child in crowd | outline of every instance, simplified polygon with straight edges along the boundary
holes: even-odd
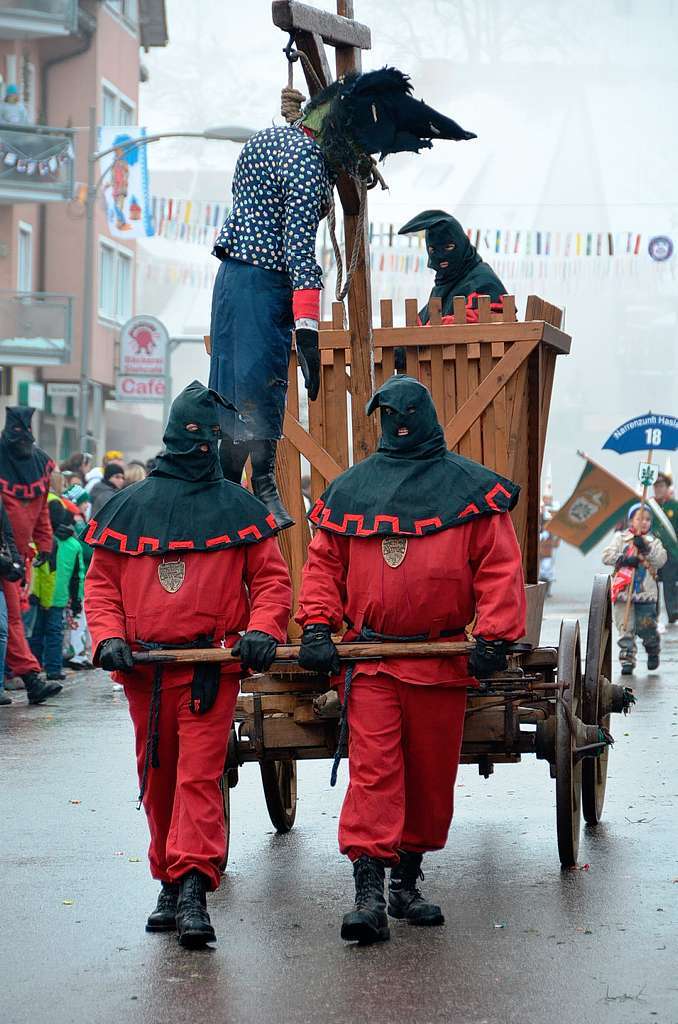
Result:
[[[68,667],[78,670],[92,669],[91,639],[88,631],[84,609],[77,615],[71,614],[70,632],[65,635],[65,661]],[[73,512],[75,535],[80,544],[84,567],[86,575],[94,550],[83,540],[88,527],[90,507],[90,496],[83,486],[76,483],[63,493],[62,502]]]
[[[651,510],[645,504],[637,503],[629,511],[627,528],[616,532],[602,554],[604,564],[613,566],[612,595],[614,621],[619,633],[620,662],[622,675],[632,675],[636,662],[636,635],[642,640],[647,656],[647,668],[651,671],[659,667],[660,639],[657,627],[658,598],[657,573],[665,563],[667,556],[663,545],[651,532],[653,518]],[[631,590],[631,601],[627,616],[628,591]]]
[[[44,668],[48,680],[60,680],[65,678],[63,672],[63,647],[66,611],[69,607],[72,615],[77,616],[81,613],[84,588],[84,566],[80,543],[75,536],[73,515],[59,500],[49,502],[49,512],[54,534],[54,543],[52,553],[46,561],[34,569],[31,590],[31,601],[36,607],[36,616],[29,644],[34,655]]]

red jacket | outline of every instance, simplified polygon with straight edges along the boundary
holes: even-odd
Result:
[[[18,498],[8,493],[4,493],[1,498],[8,514],[18,551],[24,558],[34,555],[29,545],[33,540],[41,553],[51,553],[53,540],[53,536],[47,502],[48,497],[46,493],[27,500]]]
[[[303,575],[297,620],[300,624],[324,622],[337,632],[345,619],[350,627],[343,640],[353,639],[365,624],[376,632],[393,636],[427,635],[438,640],[443,632],[455,632],[449,640],[462,640],[465,626],[477,618],[472,632],[487,639],[517,640],[525,633],[525,602],[521,555],[509,513],[485,516],[469,523],[421,537],[409,538],[406,557],[397,570],[386,565],[382,552],[382,537],[348,538],[319,529],[311,542]],[[404,659],[361,663],[362,674],[386,673],[409,683],[467,685],[474,682],[468,674],[466,656],[448,658]]]
[[[255,629],[269,633],[282,643],[286,638],[291,606],[291,586],[289,573],[274,537],[258,543],[211,552],[181,552],[163,559],[167,561],[181,560],[185,565],[185,579],[176,593],[168,593],[160,584],[158,572],[163,556],[152,555],[126,556],[96,546],[85,584],[85,608],[95,656],[101,643],[107,638],[122,637],[134,647],[136,640],[176,644],[188,642],[203,634],[214,635],[214,646],[218,647],[225,636],[229,647],[242,629]],[[164,686],[184,684],[192,678],[193,668],[189,665],[165,668]],[[144,667],[134,673],[135,681],[152,683],[153,669]],[[239,662],[225,664],[223,672],[240,672]]]

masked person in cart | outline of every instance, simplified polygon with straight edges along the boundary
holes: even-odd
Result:
[[[478,299],[480,295],[490,296],[492,312],[501,312],[506,288],[488,263],[482,260],[457,219],[441,210],[426,210],[414,217],[398,231],[401,235],[424,231],[429,267],[435,271],[435,282],[429,298],[441,298],[442,323],[454,322],[453,299],[458,296],[464,297],[466,301],[466,322],[478,322]],[[430,322],[428,302],[419,313],[420,322],[424,325]]]
[[[235,167],[232,207],[212,250],[221,262],[215,283],[212,304],[210,385],[238,409],[222,412],[224,434],[220,456],[225,477],[239,483],[247,457],[251,454],[253,491],[274,514],[279,528],[290,526],[292,522],[279,497],[275,476],[276,447],[282,432],[292,335],[295,329],[296,348],[310,402],[318,397],[320,382],[318,327],[323,276],[315,255],[317,226],[330,208],[333,183],[341,171],[361,180],[372,176],[372,153],[388,154],[430,148],[432,139],[469,140],[475,136],[413,96],[409,77],[392,67],[355,75],[346,75],[312,98],[296,123],[268,128],[255,134],[244,146]]]
[[[473,621],[477,647],[469,657],[393,658],[355,663],[338,686],[342,697],[342,737],[348,724],[349,783],[339,822],[339,850],[352,860],[356,893],[354,909],[343,918],[342,938],[367,943],[390,938],[384,892],[385,868],[390,868],[388,914],[416,925],[442,925],[445,919],[440,907],[427,900],[418,889],[423,854],[445,846],[453,811],[453,792],[460,754],[468,686],[506,667],[506,645],[525,634],[525,603],[521,555],[509,513],[520,491],[513,483],[470,460],[448,452],[430,394],[422,384],[406,376],[394,376],[377,391],[368,405],[368,413],[380,409],[382,433],[377,453],[337,477],[309,513],[316,528],[303,573],[298,618],[303,630],[299,662],[304,668],[340,676],[339,655],[331,636],[347,623],[344,640],[465,640],[465,626]]]
[[[217,889],[226,849],[220,784],[242,669],[266,671],[274,659],[277,643],[286,638],[291,604],[289,572],[278,548],[274,518],[253,495],[223,478],[218,457],[220,397],[195,380],[174,400],[164,437],[165,449],[148,478],[113,495],[90,524],[87,539],[95,550],[86,581],[85,604],[96,664],[115,673],[114,678],[124,686],[135,731],[140,791],[150,830],[149,861],[152,876],[162,882],[157,907],[147,920],[148,931],[177,930],[180,943],[187,947],[199,947],[216,939],[206,908],[206,892]],[[163,648],[212,648],[222,644],[239,648],[240,662],[152,665],[134,663],[133,652]]]
[[[33,408],[27,407],[8,407],[6,414],[6,423],[0,438],[0,491],[18,552],[27,568],[31,563],[37,567],[49,559],[53,545],[53,534],[47,505],[51,474],[55,464],[50,457],[36,445],[32,429]],[[26,639],[22,617],[22,590],[25,580],[23,570],[19,575],[15,573],[1,577],[7,606],[9,636],[8,640],[7,663],[12,672],[23,678],[29,704],[39,704],[63,690],[60,683],[39,679],[40,664],[31,651]]]

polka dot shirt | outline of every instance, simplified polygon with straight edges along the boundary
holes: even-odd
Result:
[[[317,143],[297,127],[281,126],[263,130],[252,136],[244,146],[237,161],[233,183],[233,206],[215,242],[213,254],[222,259],[230,257],[267,269],[289,273],[293,289],[321,289],[323,284],[322,271],[315,258],[316,235],[319,221],[327,213],[331,188],[327,164]]]

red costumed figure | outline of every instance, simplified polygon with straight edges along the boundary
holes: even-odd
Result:
[[[309,515],[316,528],[303,576],[298,620],[304,629],[299,661],[304,668],[339,675],[339,656],[330,636],[347,624],[344,640],[464,640],[465,626],[475,620],[476,648],[471,657],[403,658],[355,663],[339,687],[342,698],[342,735],[348,726],[349,784],[339,822],[339,848],[353,863],[356,891],[356,908],[343,919],[342,938],[367,943],[389,938],[384,891],[385,867],[390,867],[388,914],[419,925],[443,924],[441,908],[425,900],[417,887],[423,853],[444,847],[453,813],[453,793],[463,733],[467,686],[506,667],[506,644],[525,634],[525,604],[521,557],[509,512],[518,498],[518,487],[484,467],[448,451],[429,391],[412,377],[394,376],[376,392],[367,410],[381,409],[382,435],[377,453],[335,479]]]
[[[248,491],[224,479],[218,459],[220,397],[195,380],[174,400],[164,437],[165,449],[149,477],[114,494],[90,525],[86,539],[95,548],[85,587],[86,617],[92,637],[95,663],[114,672],[124,686],[135,731],[140,793],[150,826],[150,873],[162,883],[157,906],[147,921],[147,931],[177,930],[181,945],[196,948],[216,939],[206,908],[206,892],[217,889],[226,846],[220,785],[242,668],[266,672],[274,659],[277,643],[286,638],[291,604],[291,583],[277,543],[275,521],[264,505]],[[152,665],[134,663],[133,652],[161,648],[219,647],[223,643],[240,648],[240,662]]]
[[[3,503],[9,519],[18,552],[27,566],[33,559],[36,566],[47,560],[52,552],[53,536],[47,505],[50,477],[54,464],[50,457],[36,445],[32,429],[33,407],[7,407],[5,426],[0,437],[0,488]],[[22,579],[3,577],[2,584],[7,604],[9,637],[8,642],[7,663],[11,671],[23,678],[29,703],[38,704],[61,691],[63,686],[55,682],[43,682],[39,677],[40,665],[28,646],[22,619]]]

